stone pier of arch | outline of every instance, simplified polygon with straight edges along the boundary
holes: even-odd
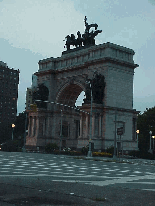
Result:
[[[94,148],[96,151],[100,150],[104,150],[109,147],[114,145],[115,127],[115,119],[116,121],[116,127],[124,127],[124,134],[122,135],[123,143],[123,149],[128,151],[137,149],[136,132],[136,121],[138,112],[133,108],[133,80],[134,70],[138,65],[134,63],[133,59],[134,51],[130,49],[114,44],[108,42],[100,45],[91,46],[90,48],[74,49],[69,52],[64,52],[61,57],[55,58],[49,58],[39,61],[39,70],[35,74],[38,78],[38,84],[44,84],[49,90],[47,109],[38,108],[36,112],[28,111],[29,125],[28,130],[28,134],[26,138],[26,147],[31,149],[44,148],[47,143],[55,143],[60,144],[60,139],[61,121],[62,119],[62,147],[68,147],[78,149],[89,144],[90,131],[89,127],[90,123],[90,115],[86,113],[90,113],[90,104],[84,104],[78,109],[85,111],[85,112],[80,112],[73,108],[80,93],[86,90],[86,79],[92,79],[95,71],[105,76],[106,85],[104,93],[105,93],[102,104],[97,104],[93,103],[92,128],[92,142],[94,142]],[[117,141],[120,141],[119,136],[117,136]]]

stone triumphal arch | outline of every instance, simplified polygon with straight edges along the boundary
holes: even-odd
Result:
[[[26,138],[26,147],[34,148],[39,147],[43,147],[50,142],[60,144],[61,139],[63,147],[81,148],[89,143],[90,132],[92,135],[92,141],[96,150],[103,150],[110,146],[114,145],[114,137],[118,128],[123,128],[123,132],[120,141],[120,136],[116,135],[117,142],[123,141],[123,146],[124,150],[130,150],[137,149],[136,132],[136,121],[138,112],[133,109],[133,80],[134,70],[138,65],[133,62],[134,50],[120,46],[109,42],[97,45],[91,41],[87,44],[83,45],[79,44],[76,49],[70,49],[70,45],[75,45],[75,38],[73,42],[67,35],[67,51],[62,52],[61,57],[55,58],[52,57],[39,61],[39,70],[35,74],[38,78],[38,85],[43,85],[47,90],[46,94],[36,95],[37,111],[28,111],[29,123],[28,134]],[[75,104],[78,97],[83,90],[86,95],[86,97],[82,106],[75,108]],[[91,94],[91,88],[93,97],[92,108],[92,131],[90,131]],[[96,30],[90,38],[94,38],[94,34],[102,32],[96,28]],[[42,106],[38,100],[45,101]],[[84,39],[89,31],[85,31]],[[85,18],[85,25],[87,23]]]

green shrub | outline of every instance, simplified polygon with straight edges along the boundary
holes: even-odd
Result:
[[[20,140],[9,140],[11,141],[7,141],[6,143],[1,144],[1,151],[14,152],[18,152],[22,151],[23,142]]]
[[[129,154],[130,156],[140,158],[154,160],[155,159],[155,155],[152,154],[148,152],[144,151],[130,151]]]
[[[69,151],[69,155],[74,156],[78,156],[82,155],[82,152],[78,151]]]
[[[58,150],[54,150],[52,153],[57,155],[61,153],[62,154],[63,154],[61,150],[61,152]]]
[[[93,157],[97,156],[95,157],[112,157],[112,154],[111,153],[103,152],[94,152],[92,153]]]
[[[83,153],[81,154],[87,155],[89,149],[89,145],[82,147],[81,152]]]
[[[48,153],[52,153],[54,151],[59,149],[58,145],[55,143],[48,143],[45,147],[45,152]]]
[[[51,153],[56,154],[61,154],[65,155],[78,156],[82,155],[82,152],[80,151],[74,151],[70,150],[70,151],[65,150],[59,151],[60,150],[55,150]]]
[[[106,152],[112,154],[113,156],[114,152],[114,147],[112,145],[110,148],[109,146],[106,150]]]

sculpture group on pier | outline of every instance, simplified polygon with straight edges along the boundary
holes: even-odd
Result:
[[[67,48],[67,50],[70,50],[70,47],[71,45],[77,47],[75,48],[79,47],[93,45],[95,45],[95,36],[97,36],[100,32],[101,34],[102,30],[97,30],[98,26],[95,22],[95,24],[90,24],[90,26],[87,22],[87,19],[85,15],[85,28],[86,26],[85,31],[85,33],[81,35],[80,31],[77,32],[77,36],[78,36],[76,39],[74,34],[68,35],[64,38],[66,38],[66,44],[65,44]],[[90,28],[91,28],[94,27],[95,29],[95,31],[92,30],[90,33]]]
[[[99,104],[103,104],[104,93],[105,85],[106,87],[105,77],[102,75],[96,72],[95,71],[92,79],[87,79],[87,81],[85,81],[90,83],[88,84],[86,84],[86,92],[85,90],[86,98],[84,99],[84,103],[89,104],[90,104],[91,100],[91,90],[92,88],[92,93],[93,103]],[[90,85],[91,83],[91,87]]]

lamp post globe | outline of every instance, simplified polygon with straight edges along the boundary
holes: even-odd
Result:
[[[154,142],[155,136],[152,136],[153,140],[153,153],[154,151]]]
[[[138,144],[138,140],[139,130],[136,130],[137,136],[137,147],[139,150]]]
[[[12,124],[12,141],[14,139],[13,135],[15,124]]]

